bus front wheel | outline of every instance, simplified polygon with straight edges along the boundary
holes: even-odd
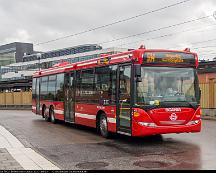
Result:
[[[50,118],[52,123],[56,123],[56,121],[54,113],[54,109],[52,108],[50,108]]]
[[[103,137],[108,138],[109,134],[108,129],[108,125],[106,116],[103,112],[103,114],[101,114],[99,123],[99,127],[100,133]]]

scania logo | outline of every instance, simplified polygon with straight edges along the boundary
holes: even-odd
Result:
[[[165,111],[168,112],[181,112],[181,108],[165,108]]]
[[[172,113],[169,117],[171,121],[176,121],[178,117],[175,113]]]

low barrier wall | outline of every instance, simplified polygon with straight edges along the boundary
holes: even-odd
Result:
[[[5,109],[7,108],[12,109],[27,108],[25,109],[31,108],[32,102],[32,92],[6,92],[4,93],[0,93],[0,109]]]

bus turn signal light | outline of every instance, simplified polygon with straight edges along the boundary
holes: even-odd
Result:
[[[135,117],[139,117],[140,115],[140,113],[138,112],[134,112],[133,115]]]

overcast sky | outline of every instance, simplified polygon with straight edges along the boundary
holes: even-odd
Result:
[[[0,45],[17,41],[22,42],[30,42],[35,44],[51,40],[57,38],[73,34],[130,17],[145,13],[184,0],[0,0]],[[45,44],[33,47],[38,51],[45,51],[63,48],[88,43],[101,43],[120,38],[157,29],[206,16],[211,15],[211,17],[201,20],[170,28],[144,34],[138,36],[102,44],[103,48],[112,47],[138,48],[142,43],[148,48],[158,48],[181,49],[188,47],[199,54],[199,59],[210,59],[216,56],[216,21],[213,16],[213,12],[216,11],[216,0],[192,0],[177,6],[143,16],[121,23],[95,31]]]

